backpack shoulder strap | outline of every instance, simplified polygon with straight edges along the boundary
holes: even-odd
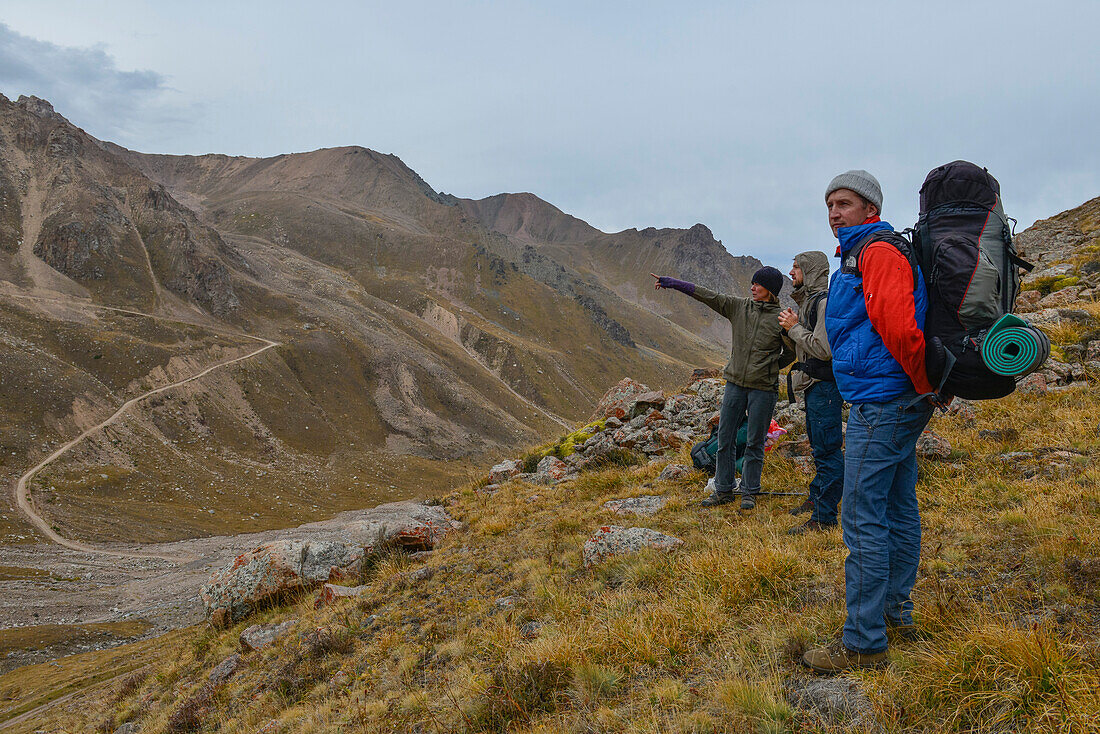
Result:
[[[878,230],[867,235],[849,250],[842,263],[842,271],[849,274],[862,276],[861,261],[865,247],[874,242],[884,242],[892,245],[904,256],[913,270],[914,286],[916,285],[919,272],[918,264],[910,242],[903,234],[890,230]]]
[[[807,328],[812,331],[815,329],[818,322],[818,312],[821,301],[827,297],[828,291],[826,290],[818,293],[812,296],[805,302],[806,322]]]

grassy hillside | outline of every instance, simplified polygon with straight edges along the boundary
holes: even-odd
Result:
[[[893,644],[890,668],[818,683],[796,662],[806,646],[830,639],[843,623],[843,543],[838,530],[794,538],[784,532],[798,521],[785,512],[797,498],[768,498],[753,512],[700,510],[702,474],[671,482],[656,479],[665,461],[585,472],[572,482],[550,488],[512,482],[490,495],[473,485],[444,499],[451,513],[468,525],[427,556],[381,555],[368,574],[369,594],[314,611],[313,595],[273,608],[226,631],[198,627],[165,644],[161,660],[141,679],[104,685],[72,705],[53,708],[44,720],[68,730],[111,730],[122,721],[139,720],[142,732],[179,731],[625,731],[1100,731],[1100,468],[1100,401],[1093,373],[1089,383],[1040,395],[1024,394],[976,406],[974,415],[937,416],[930,427],[954,447],[947,461],[921,462],[920,498],[924,531],[922,561],[914,596],[920,639]],[[643,552],[584,569],[580,547],[599,525],[649,526],[685,540],[676,552]],[[201,693],[210,669],[237,649],[237,636],[249,623],[297,617],[296,631],[264,651],[244,655],[240,671],[212,694]],[[608,499],[661,493],[670,501],[652,518],[620,518],[601,508]],[[804,487],[806,479],[792,461],[772,453],[766,463],[764,490],[783,491]],[[1095,319],[1100,306],[1081,304]],[[671,460],[687,463],[686,449]]]

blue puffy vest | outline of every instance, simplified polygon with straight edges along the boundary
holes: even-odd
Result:
[[[850,403],[885,402],[915,389],[900,363],[890,354],[880,336],[873,328],[866,309],[861,274],[844,273],[843,267],[832,275],[826,309],[826,330],[832,354],[832,365],[838,388],[843,398]],[[876,231],[893,229],[889,223],[880,221],[838,229],[842,266],[848,253],[869,234]],[[927,296],[924,282],[918,271],[913,294],[917,325],[923,329],[927,305]]]

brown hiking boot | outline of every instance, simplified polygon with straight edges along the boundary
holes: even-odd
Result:
[[[827,524],[813,520],[809,520],[803,524],[792,527],[787,532],[788,535],[800,535],[809,532],[822,532],[830,530],[837,527],[837,523]]]
[[[796,507],[789,510],[790,514],[795,516],[814,511],[814,502],[810,499],[806,499],[805,501]]]
[[[720,492],[716,490],[709,496],[700,503],[700,507],[713,507],[731,503],[736,499],[736,495],[732,492]]]
[[[839,639],[824,647],[816,648],[809,650],[803,655],[802,663],[817,673],[831,675],[855,669],[877,668],[886,667],[889,663],[887,651],[867,654],[852,651],[845,647]]]

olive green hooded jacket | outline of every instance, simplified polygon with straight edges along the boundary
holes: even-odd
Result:
[[[787,345],[794,348],[797,361],[802,362],[811,357],[822,360],[830,361],[832,356],[825,329],[825,314],[827,298],[823,298],[818,302],[815,328],[808,329],[810,319],[804,310],[804,304],[812,297],[819,293],[829,291],[829,259],[825,253],[818,251],[802,252],[795,257],[795,262],[803,272],[803,283],[792,291],[792,297],[799,308],[799,323],[790,329],[784,336]],[[797,394],[803,392],[818,381],[800,370],[793,370],[791,376],[794,390]]]
[[[748,298],[725,295],[697,285],[692,296],[729,320],[732,327],[732,346],[730,359],[724,370],[724,377],[727,381],[744,388],[777,392],[779,370],[793,360],[793,352],[785,346],[782,336],[783,332],[778,323],[778,315],[781,310],[777,300],[758,302]]]

